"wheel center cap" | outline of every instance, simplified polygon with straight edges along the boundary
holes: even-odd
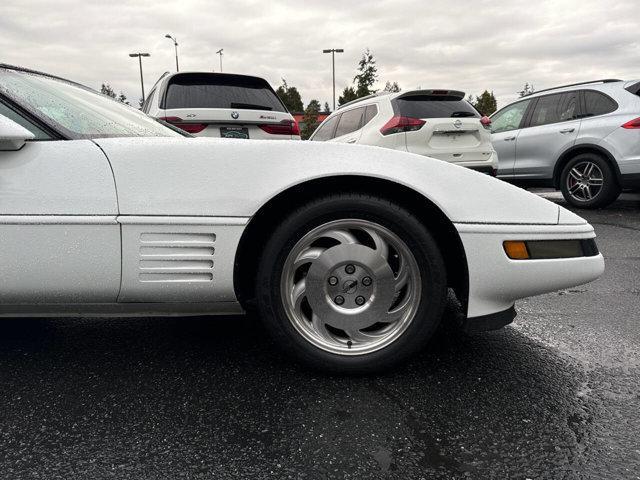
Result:
[[[358,285],[358,281],[354,279],[349,279],[344,282],[343,287],[342,289],[344,293],[348,294],[352,294],[356,292],[357,290]]]
[[[395,293],[393,272],[385,259],[374,250],[362,245],[346,245],[342,244],[328,249],[319,256],[309,270],[306,278],[307,298],[312,309],[327,324],[340,329],[355,328],[359,329],[371,326],[386,315],[394,299]],[[356,268],[349,268],[351,275],[343,275],[349,265]],[[331,278],[339,279],[333,285],[327,280]],[[369,286],[362,284],[366,275]]]

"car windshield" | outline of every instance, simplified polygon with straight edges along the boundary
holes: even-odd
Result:
[[[0,69],[0,92],[8,97],[64,135],[73,139],[89,138],[159,136],[163,137],[182,136],[179,132],[151,118],[134,108],[81,86],[63,80],[27,72],[4,69]]]

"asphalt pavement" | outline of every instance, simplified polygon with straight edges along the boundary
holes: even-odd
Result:
[[[328,376],[294,365],[273,346],[253,317],[120,319],[9,319],[0,321],[0,479],[233,479],[506,478],[523,479],[640,478],[640,196],[626,195],[607,210],[579,213],[594,225],[607,266],[604,276],[591,284],[519,301],[517,322],[499,331],[465,336],[442,331],[411,363],[389,374],[366,377]],[[541,193],[560,203],[558,195]]]

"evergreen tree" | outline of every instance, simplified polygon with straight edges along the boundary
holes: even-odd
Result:
[[[116,94],[110,85],[108,84],[102,83],[100,92],[103,94],[108,96],[112,98],[116,98]]]
[[[126,97],[123,92],[116,94],[112,87],[107,83],[102,83],[100,91],[101,93],[128,105],[129,103]]]
[[[401,89],[396,81],[392,83],[388,81],[387,81],[385,85],[384,90],[386,92],[399,92],[402,90]]]
[[[375,83],[378,77],[376,63],[372,54],[368,48],[363,53],[358,65],[358,74],[353,78],[356,85],[355,91],[357,98],[360,98],[371,94],[377,91],[371,88]]]
[[[354,88],[349,86],[344,89],[342,94],[338,99],[338,106],[343,105],[358,98],[359,98]]]
[[[127,98],[122,91],[121,93],[117,96],[117,100],[121,102],[122,103],[129,105],[129,101],[128,103]]]
[[[328,102],[325,102],[324,107],[324,112],[330,112],[331,110]]]
[[[289,86],[284,78],[282,80],[283,83],[277,88],[276,93],[282,101],[289,112],[302,112],[304,109],[303,103],[299,92],[296,87]]]
[[[304,112],[304,116],[302,121],[304,125],[301,132],[301,137],[303,140],[307,140],[319,125],[318,116],[321,106],[318,100],[313,99],[309,103],[307,107]]]
[[[535,93],[535,89],[533,85],[527,82],[524,86],[523,90],[517,92],[521,98],[522,97]]]
[[[489,93],[486,89],[480,96],[476,97],[476,101],[472,103],[475,107],[482,115],[489,116],[497,110],[497,102],[493,92]]]

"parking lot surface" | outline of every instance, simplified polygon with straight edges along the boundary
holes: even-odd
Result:
[[[224,478],[403,478],[640,478],[640,197],[625,194],[611,209],[579,213],[594,225],[607,266],[604,276],[592,284],[520,301],[516,322],[503,330],[467,336],[442,332],[412,362],[394,372],[372,377],[327,376],[294,365],[271,344],[253,317],[121,319],[9,319],[0,322],[0,479],[133,478],[137,479]],[[556,194],[542,194],[560,202]]]

